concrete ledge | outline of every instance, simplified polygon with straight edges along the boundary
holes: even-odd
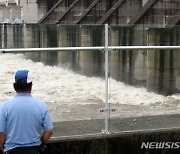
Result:
[[[180,142],[180,129],[167,129],[165,130],[159,130],[147,131],[139,132],[141,131],[114,134],[106,135],[92,135],[76,137],[66,138],[55,138],[57,139],[51,141],[48,145],[48,150],[47,148],[46,154],[173,154],[179,154],[180,153],[180,149],[154,149],[156,148],[150,149],[141,149],[141,146],[142,142]]]
[[[80,133],[82,128],[83,133],[83,125],[87,130],[87,127],[93,132],[93,128],[97,128],[99,124],[101,127],[100,119],[88,123],[93,124],[91,128],[90,125],[84,125],[87,121],[81,121],[67,122],[67,126],[69,122],[72,131],[74,128],[74,135],[71,131],[71,135],[66,135],[69,133],[65,132],[63,137],[62,133],[59,137],[57,132],[55,132],[56,136],[53,136],[47,146],[48,146],[47,150],[44,154],[104,154],[176,154],[180,154],[180,127],[178,127],[179,123],[178,119],[179,115],[167,115],[163,116],[142,117],[136,118],[136,128],[135,126],[131,128],[110,134],[95,133],[90,134]],[[179,148],[174,146],[175,149],[166,147],[162,148],[153,148],[149,149],[141,148],[142,142],[162,142],[167,143],[178,142]],[[127,119],[114,119],[116,124],[115,127],[123,125],[122,121],[126,122],[127,127],[132,125],[127,125],[128,122],[134,121],[134,118],[129,118]],[[56,126],[62,126],[59,124],[65,124],[64,122],[55,124],[55,131],[60,131]],[[164,118],[164,124],[160,123],[161,128],[158,128],[157,118],[162,122]],[[79,128],[75,127],[71,127],[73,123],[79,124]],[[143,122],[148,119],[152,119],[145,123]],[[152,127],[148,127],[150,122]],[[94,125],[97,121],[98,125]],[[68,131],[70,130],[66,125]],[[140,128],[140,123],[142,125]],[[139,124],[137,125],[138,120]],[[88,130],[85,131],[88,132]]]

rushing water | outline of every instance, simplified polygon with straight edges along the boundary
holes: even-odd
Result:
[[[179,93],[180,89],[180,71],[179,64],[180,52],[177,50],[160,50],[162,51],[146,50],[142,51],[138,50],[122,50],[124,51],[111,50],[109,56],[110,76],[114,79],[130,85],[145,87],[148,91],[152,91],[164,95],[170,95]],[[0,39],[1,48],[22,48],[41,47],[39,48],[48,47],[60,47],[83,46],[104,46],[104,26],[84,25],[77,26],[69,25],[0,25],[2,37]],[[66,67],[82,75],[90,76],[103,77],[104,75],[104,51],[70,51],[68,52],[59,52],[27,53],[26,56],[36,62],[43,62],[44,64],[56,66],[59,65]],[[109,29],[109,44],[113,46],[140,45],[180,45],[179,33],[180,27],[168,28],[152,28],[138,25],[134,27],[129,27],[111,26]]]
[[[78,113],[74,113],[77,108],[76,112],[80,112],[82,117],[79,117],[79,119],[84,119],[91,118],[93,113],[96,111],[94,116],[100,114],[97,109],[93,110],[89,110],[90,115],[86,115],[86,107],[88,107],[94,105],[94,108],[98,107],[98,109],[103,107],[104,97],[104,86],[105,82],[104,79],[97,77],[88,77],[83,75],[77,74],[67,69],[61,67],[53,66],[47,66],[40,62],[34,62],[28,59],[22,54],[0,54],[0,59],[1,63],[0,68],[0,101],[1,103],[7,99],[10,99],[14,97],[15,93],[12,86],[13,74],[19,69],[28,69],[32,72],[33,78],[33,90],[32,95],[37,98],[44,100],[48,105],[54,121],[65,120],[69,119],[71,120],[76,117]],[[157,112],[158,107],[162,107],[164,103],[166,109],[168,103],[169,109],[168,113],[174,113],[174,110],[179,110],[179,101],[178,103],[179,96],[167,97],[150,92],[149,92],[144,88],[129,86],[121,82],[111,79],[110,82],[111,89],[110,90],[110,101],[113,106],[124,108],[122,105],[126,106],[127,113],[133,110],[135,114],[139,111],[141,107],[152,107],[152,111],[145,114],[163,113],[162,109]],[[62,114],[64,113],[69,114],[69,117],[63,117]],[[114,114],[117,115],[121,114],[121,116],[126,113],[119,112]],[[141,115],[146,112],[141,111]],[[136,110],[135,106],[139,106]],[[82,112],[80,108],[84,108]],[[132,106],[134,108],[131,110]]]
[[[59,121],[79,119],[103,118],[103,114],[98,111],[104,107],[105,90],[104,71],[104,51],[69,51],[67,52],[42,52],[19,54],[0,54],[0,103],[11,98],[15,95],[12,85],[12,78],[17,69],[29,69],[32,73],[34,78],[33,87],[33,96],[43,100],[47,103],[54,121]],[[109,55],[110,80],[109,85],[109,103],[118,111],[110,114],[115,117],[139,116],[146,115],[179,113],[180,109],[180,102],[178,93],[180,89],[179,60],[179,51],[166,50],[160,51],[130,51],[125,50],[123,51],[111,51]],[[64,26],[50,25],[46,26],[38,25],[2,25],[1,28],[2,37],[0,39],[2,48],[21,48],[38,47],[95,46],[100,46],[104,45],[104,26]],[[179,45],[179,28],[169,29],[147,29],[140,27],[131,28],[125,27],[110,27],[110,34],[109,41],[110,45]]]
[[[12,87],[13,74],[19,69],[28,69],[32,72],[34,80],[33,85],[33,95],[41,99],[43,99],[47,102],[76,103],[81,103],[85,104],[89,102],[88,100],[92,100],[103,101],[104,99],[104,87],[105,83],[104,79],[96,77],[89,77],[82,75],[76,74],[69,70],[60,67],[52,66],[47,66],[40,62],[34,62],[30,60],[26,60],[25,56],[21,54],[1,54],[0,57],[1,64],[0,71],[1,77],[0,81],[1,85],[1,102],[12,97],[14,95],[14,91]],[[154,103],[160,101],[164,101],[168,98],[151,92],[149,92],[144,88],[138,88],[126,85],[124,83],[113,80],[115,79],[110,79],[110,84],[113,88],[111,92],[111,103],[132,104],[136,105],[145,104],[149,104]],[[121,102],[117,101],[121,99]],[[131,91],[131,93],[128,92]]]

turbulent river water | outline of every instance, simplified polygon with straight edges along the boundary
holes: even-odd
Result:
[[[69,69],[63,68],[59,66],[47,66],[40,62],[34,62],[28,59],[22,54],[0,54],[0,104],[2,104],[5,100],[13,98],[15,94],[12,84],[14,74],[17,70],[22,69],[27,69],[31,71],[33,78],[33,84],[32,95],[37,98],[45,101],[48,105],[50,113],[52,117],[53,121],[61,121],[99,118],[103,118],[103,113],[100,112],[100,109],[104,108],[104,104],[105,82],[103,78],[93,77],[89,77],[79,74],[75,73]],[[116,109],[116,112],[111,113],[111,117],[118,117],[141,116],[147,115],[166,114],[175,114],[180,112],[180,95],[165,96],[156,94],[152,92],[148,92],[145,88],[126,85],[124,83],[117,81],[111,78],[109,83],[110,89],[110,93],[109,98],[110,106]]]

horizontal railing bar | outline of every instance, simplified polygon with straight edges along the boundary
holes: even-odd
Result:
[[[0,49],[0,52],[5,53],[20,52],[29,52],[44,51],[66,51],[81,50],[102,50],[105,48],[103,47],[56,47],[52,48],[14,48],[4,49]]]
[[[118,50],[126,50],[124,49],[131,50],[137,50],[137,49],[141,50],[154,49],[158,50],[159,49],[180,49],[180,46],[110,46],[108,47],[111,51],[113,48],[113,50],[117,49]]]
[[[105,50],[105,47],[104,46],[101,46],[97,47],[62,47],[46,48],[14,48],[4,49],[0,49],[0,52],[5,53],[22,52],[29,52],[46,51],[65,51],[82,50]],[[152,49],[156,50],[161,49],[180,49],[180,46],[109,46],[108,49],[111,50],[145,50]]]

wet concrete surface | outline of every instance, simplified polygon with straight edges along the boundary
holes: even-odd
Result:
[[[110,134],[134,132],[139,131],[149,131],[153,130],[154,131],[159,130],[172,129],[176,129],[180,128],[180,114],[168,114],[170,115],[166,115],[146,116],[137,117],[121,118],[114,118],[109,120],[109,130]],[[90,135],[101,134],[102,134],[102,130],[105,128],[105,124],[104,119],[93,119],[91,120],[80,120],[70,121],[54,122],[54,133],[51,139],[56,138],[62,139],[62,140],[67,137],[73,138],[73,137]]]
[[[55,122],[70,121],[89,120],[98,119],[102,119],[106,116],[104,116],[105,112],[99,112],[104,109],[105,106],[103,102],[99,101],[88,101],[90,102],[74,103],[58,103],[58,105],[54,105],[54,103],[49,103],[48,107],[53,121]],[[180,101],[176,99],[171,99],[171,101],[159,102],[154,103],[149,105],[140,105],[120,104],[119,103],[113,104],[109,103],[109,107],[111,110],[114,109],[116,110],[114,112],[110,111],[110,119],[120,119],[138,117],[156,116],[161,115],[169,115],[180,114]]]

